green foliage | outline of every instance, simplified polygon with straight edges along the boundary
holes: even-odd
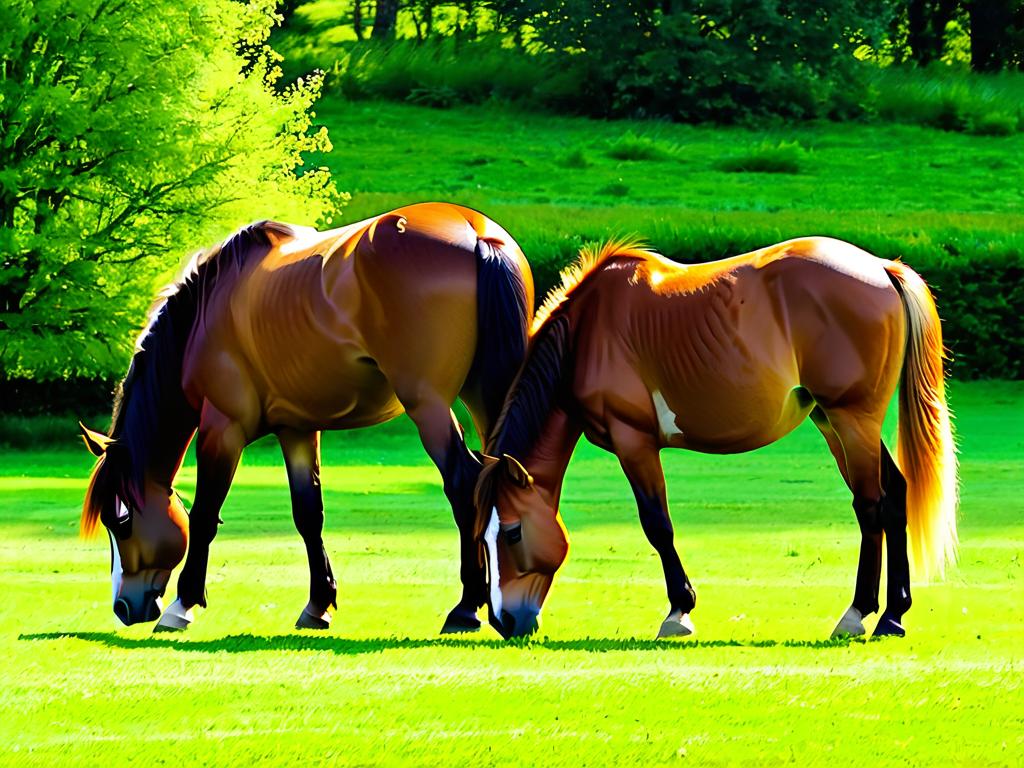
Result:
[[[1018,130],[1024,115],[1024,77],[1019,72],[985,75],[970,73],[946,65],[936,65],[926,69],[911,69],[892,67],[871,71],[866,108],[885,121],[926,125],[946,130],[967,131],[981,135],[1008,135]]]
[[[304,154],[331,148],[324,128],[311,133],[310,111],[321,85],[319,76],[279,89],[275,55],[263,44],[274,20],[272,0],[252,0],[248,5],[228,0],[123,0],[0,0],[0,69],[0,123],[4,162],[0,175],[0,376],[38,378],[122,373],[157,282],[166,279],[187,252],[212,243],[245,222],[270,217],[309,222],[328,219],[341,201],[325,169],[301,169]]]
[[[607,150],[607,155],[612,158],[625,161],[664,160],[671,159],[676,152],[677,148],[646,135],[640,135],[627,131],[610,145]]]
[[[1017,116],[1003,112],[991,112],[975,116],[970,123],[969,132],[977,135],[1000,136],[1008,136],[1018,132],[1019,120]]]
[[[562,168],[583,169],[590,167],[591,163],[585,151],[581,147],[576,147],[558,159],[558,163]]]
[[[719,162],[718,166],[722,171],[731,172],[775,173],[794,174],[799,173],[808,153],[799,142],[774,141],[766,140],[746,153],[728,157]]]
[[[385,44],[371,42],[346,47],[329,70],[329,89],[352,99],[380,98],[398,101],[406,100],[438,107],[447,107],[457,103],[472,104],[495,99],[506,101],[556,101],[560,98],[558,85],[550,82],[555,72],[555,62],[514,50],[503,48],[498,40],[467,43],[460,47],[451,39],[418,44],[408,41]]]
[[[655,4],[642,0],[564,0],[554,4],[537,0],[518,4],[509,13],[533,29],[538,43],[568,66],[587,71],[583,100],[594,114],[661,116],[689,121],[704,120],[731,122],[770,115],[798,118],[825,116],[834,111],[833,91],[859,88],[858,72],[863,68],[853,54],[880,40],[888,22],[890,5],[883,0],[821,4],[796,0],[780,3],[769,0],[682,0]],[[844,110],[852,102],[843,99]]]

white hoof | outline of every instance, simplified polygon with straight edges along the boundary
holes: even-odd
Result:
[[[174,600],[163,613],[158,623],[154,628],[154,632],[167,631],[184,631],[194,620],[194,613],[192,608],[186,609],[182,604],[179,599]]]
[[[672,637],[683,637],[695,634],[695,628],[688,613],[677,612],[668,616],[662,624],[657,635],[658,639]]]
[[[858,610],[851,606],[844,614],[836,626],[831,635],[831,640],[845,636],[855,637],[864,635],[866,632],[863,622],[863,614]]]

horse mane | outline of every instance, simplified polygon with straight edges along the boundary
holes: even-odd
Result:
[[[114,441],[93,468],[83,507],[80,532],[87,537],[95,532],[104,505],[117,493],[137,510],[143,507],[144,475],[154,436],[162,423],[187,411],[188,406],[181,388],[182,363],[186,347],[196,325],[205,321],[205,306],[217,287],[238,273],[255,254],[262,256],[270,245],[267,229],[291,237],[295,231],[286,224],[264,221],[241,228],[220,244],[195,254],[175,281],[160,291],[149,313],[147,322],[137,339],[134,354],[126,375],[116,388],[109,435]]]
[[[575,261],[560,272],[560,284],[552,288],[546,295],[534,318],[531,334],[535,334],[580,285],[592,274],[611,259],[620,257],[631,258],[645,258],[653,253],[642,240],[634,237],[624,237],[609,240],[599,247],[592,245],[586,245],[581,248]]]
[[[547,418],[554,406],[566,374],[569,346],[569,319],[563,314],[559,314],[544,325],[532,338],[525,362],[510,389],[503,408],[487,443],[489,450],[498,456],[505,454],[524,457],[536,442]],[[486,526],[497,488],[497,463],[492,462],[481,471],[476,485],[474,499],[477,512],[476,532],[478,539]]]

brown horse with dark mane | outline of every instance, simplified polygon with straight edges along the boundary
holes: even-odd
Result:
[[[484,582],[473,537],[472,493],[481,465],[466,444],[450,406],[461,397],[482,436],[491,432],[508,387],[524,359],[533,306],[532,276],[522,252],[505,230],[478,212],[454,205],[431,203],[410,206],[326,233],[267,221],[246,227],[212,250],[199,255],[155,305],[116,401],[109,436],[81,427],[89,449],[99,457],[84,504],[81,529],[88,536],[102,521],[111,536],[114,613],[126,624],[157,619],[171,571],[187,553],[175,601],[165,610],[157,628],[184,629],[193,619],[193,606],[206,604],[206,564],[223,504],[244,446],[271,432],[280,440],[289,479],[294,522],[306,545],[310,572],[310,597],[297,626],[326,628],[336,603],[336,584],[322,540],[324,518],[319,476],[319,432],[378,424],[406,412],[416,424],[425,449],[441,473],[460,533],[462,598],[448,616],[442,632],[478,629],[477,608],[485,603]],[[188,516],[172,485],[186,449],[197,432],[197,481],[194,503]]]
[[[526,363],[509,394],[488,448],[495,455],[478,480],[476,532],[488,577],[491,622],[505,637],[532,632],[554,575],[568,554],[568,541],[558,513],[560,491],[569,458],[581,435],[617,456],[634,492],[643,530],[662,560],[670,607],[658,636],[691,635],[695,594],[675,548],[659,452],[667,446],[709,453],[747,452],[779,440],[809,415],[824,437],[851,492],[862,538],[853,602],[833,634],[864,634],[863,618],[878,610],[883,535],[888,544],[887,604],[873,634],[904,634],[901,619],[911,604],[908,538],[920,574],[939,573],[956,552],[957,467],[949,413],[945,402],[941,329],[932,296],[921,278],[905,264],[880,259],[842,241],[819,237],[794,240],[729,259],[693,266],[678,265],[632,243],[613,243],[598,251],[587,251],[538,313]],[[881,442],[882,421],[899,382],[899,446],[895,459]]]

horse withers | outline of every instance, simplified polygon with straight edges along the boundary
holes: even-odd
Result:
[[[326,628],[337,599],[336,582],[321,538],[324,520],[319,474],[319,431],[375,425],[406,412],[415,423],[425,449],[441,473],[460,533],[462,596],[441,631],[468,631],[479,628],[476,612],[486,598],[474,540],[472,494],[481,463],[467,447],[451,406],[457,397],[466,404],[479,434],[487,435],[497,419],[505,393],[524,358],[533,307],[532,275],[522,252],[506,231],[479,212],[453,205],[430,203],[409,206],[326,233],[272,222],[253,224],[196,258],[156,303],[117,397],[109,436],[81,427],[87,446],[98,458],[83,507],[82,532],[88,536],[103,522],[111,541],[114,614],[125,624],[157,619],[172,570],[185,557],[177,586],[177,599],[164,611],[157,628],[180,629],[192,622],[194,606],[206,606],[207,561],[222,507],[244,446],[268,433],[278,436],[287,470],[294,522],[307,548],[311,595],[296,624],[301,627]],[[197,480],[194,503],[188,515],[172,486],[187,447],[197,433]]]
[[[670,608],[658,636],[691,635],[695,593],[676,552],[659,452],[667,446],[709,453],[744,453],[777,441],[809,416],[823,436],[851,493],[862,538],[853,601],[835,628],[834,636],[864,634],[864,618],[878,610],[883,537],[888,545],[887,605],[873,633],[903,635],[902,616],[911,606],[908,540],[921,575],[940,572],[956,551],[957,464],[944,388],[942,333],[932,296],[923,281],[906,264],[881,260],[845,242],[819,237],[794,240],[726,260],[691,266],[678,265],[632,243],[611,243],[599,251],[586,251],[538,312],[526,362],[512,388],[488,447],[494,455],[478,480],[476,533],[489,584],[490,621],[505,637],[532,632],[555,574],[568,554],[568,540],[558,513],[561,486],[570,456],[581,435],[616,455],[634,493],[643,530],[662,561]],[[899,451],[892,457],[881,439],[882,421],[899,382]]]

